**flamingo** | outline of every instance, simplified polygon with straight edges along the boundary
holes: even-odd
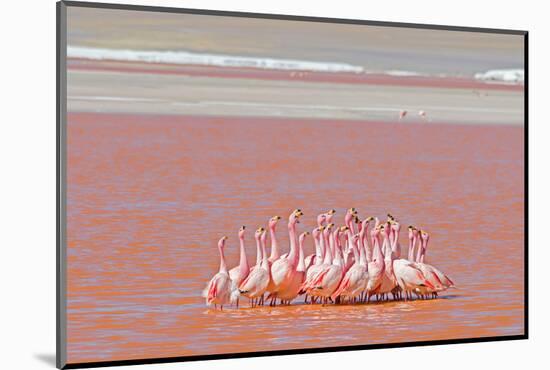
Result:
[[[298,262],[296,227],[300,217],[304,214],[299,208],[293,211],[289,217],[288,226],[290,245],[290,251],[287,258],[281,258],[273,262],[271,269],[271,274],[274,285],[273,293],[285,295],[285,291],[293,280],[296,270],[296,266]]]
[[[278,244],[276,236],[276,228],[278,221],[282,218],[279,216],[275,216],[270,219],[268,223],[268,227],[270,232],[271,246],[271,254],[269,258],[269,262],[272,263],[278,259],[280,258],[280,252],[279,254]]]
[[[422,271],[418,268],[416,264],[405,259],[394,258],[393,263],[394,274],[398,285],[401,291],[405,293],[405,298],[410,297],[412,292],[426,289],[434,290],[435,288],[433,284],[426,278]],[[399,249],[398,242],[400,227],[399,223],[395,222],[392,225],[392,230],[394,233],[392,244],[392,251]]]
[[[325,222],[326,224],[327,215],[326,213],[322,213],[317,216],[317,223],[318,227],[324,226]]]
[[[312,280],[322,268],[323,262],[326,255],[326,251],[329,247],[325,244],[326,240],[325,235],[325,229],[333,227],[333,224],[329,224],[327,227],[323,226],[319,227],[313,231],[313,235],[316,240],[316,253],[313,265],[309,267],[306,271],[306,276],[303,285],[306,285],[306,282]],[[316,296],[312,296],[312,303],[315,303]],[[319,240],[317,243],[317,238]]]
[[[203,292],[203,295],[206,299],[206,304],[209,305],[214,304],[216,309],[218,304],[223,311],[223,305],[230,302],[231,290],[231,282],[227,268],[224,253],[225,243],[228,238],[224,236],[218,241],[218,248],[220,255],[220,265],[218,273],[214,275]]]
[[[393,291],[397,284],[393,269],[393,263],[392,252],[390,244],[391,223],[388,221],[380,226],[383,233],[384,240],[382,248],[384,256],[385,271],[383,277],[381,284],[376,293],[380,295],[382,299],[386,297],[387,300],[387,294]]]
[[[322,252],[320,248],[320,235],[322,231],[324,228],[324,226],[320,226],[316,228],[311,232],[311,233],[313,237],[315,246],[315,253],[307,256],[305,259],[306,272],[311,266],[313,266],[317,260],[321,260],[323,257]]]
[[[351,231],[347,231],[352,244],[352,250],[355,257],[355,263],[346,273],[339,286],[331,296],[334,301],[339,296],[346,297],[350,300],[354,299],[363,293],[366,288],[368,280],[367,265],[363,248],[358,247],[358,241],[361,235],[357,234],[351,236]],[[357,255],[357,249],[359,249],[359,255]]]
[[[298,263],[296,267],[296,271],[293,275],[292,280],[289,285],[284,291],[277,293],[277,298],[281,299],[281,303],[289,305],[298,295],[301,286],[304,281],[306,272],[304,257],[304,241],[307,235],[311,234],[306,231],[301,234],[299,238],[299,254]]]
[[[236,304],[237,308],[239,304],[239,293],[238,288],[242,281],[247,277],[250,272],[250,268],[248,262],[246,254],[244,242],[245,227],[244,225],[239,229],[238,236],[240,243],[240,260],[239,265],[235,267],[229,271],[229,276],[231,280],[231,302]]]
[[[319,272],[308,281],[304,282],[300,290],[301,293],[306,292],[311,295],[322,297],[325,304],[337,288],[343,276],[342,275],[343,271],[341,258],[337,250],[334,259],[330,247],[326,248],[325,258]],[[330,223],[325,230],[325,233],[330,234],[331,230],[334,225]]]
[[[265,250],[265,244],[261,240],[263,235],[265,235],[265,229],[261,227],[256,230],[255,237],[257,245],[261,245],[261,259],[260,263],[253,267],[246,279],[239,285],[239,290],[240,294],[251,299],[251,306],[253,307],[259,303],[254,301],[259,298],[262,298],[266,290],[270,280],[269,266],[267,254]]]
[[[424,263],[427,246],[430,237],[428,233],[422,230],[418,234],[422,246],[420,255],[417,260],[417,264],[420,268],[424,270],[425,275],[430,277],[432,282],[435,287],[435,292],[430,292],[435,296],[437,296],[437,292],[440,291],[455,287],[454,282],[445,274],[434,266]]]
[[[368,270],[369,278],[365,292],[367,297],[367,303],[373,295],[376,294],[383,282],[385,275],[385,266],[384,255],[382,252],[380,244],[380,237],[381,227],[378,218],[374,218],[376,222],[371,234],[373,241],[373,248],[372,261],[368,263],[367,272]]]
[[[325,213],[326,217],[326,223],[328,224],[332,223],[332,219],[334,216],[336,212],[336,210],[334,209],[332,209]]]
[[[345,225],[346,226],[351,230],[352,234],[355,234],[355,231],[353,226],[353,222],[352,222],[357,214],[357,212],[355,208],[352,208],[348,209],[344,217],[344,221]]]

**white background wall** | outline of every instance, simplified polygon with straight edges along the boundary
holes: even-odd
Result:
[[[0,183],[0,288],[0,369],[29,369],[52,368],[55,352],[55,0],[12,0],[2,3],[1,22],[0,91],[3,97],[0,104],[0,157],[2,173]],[[546,284],[550,278],[548,246],[542,232],[550,221],[547,216],[549,207],[548,143],[550,134],[547,110],[550,104],[550,95],[548,91],[550,60],[550,23],[542,1],[464,0],[450,2],[438,0],[428,1],[393,0],[389,1],[325,1],[287,0],[265,1],[243,0],[126,1],[136,4],[363,19],[501,28],[526,29],[530,31],[530,199],[530,244],[531,340],[521,341],[338,353],[141,366],[135,369],[238,369],[293,367],[327,369],[347,366],[360,368],[375,367],[416,369],[443,367],[447,370],[487,366],[500,369],[540,368],[548,366],[549,294]],[[476,230],[488,233],[492,230]]]

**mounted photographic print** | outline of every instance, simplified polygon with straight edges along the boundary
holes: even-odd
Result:
[[[527,31],[516,31],[106,4],[63,2],[58,3],[58,367],[67,368],[318,352],[527,338],[527,157]]]

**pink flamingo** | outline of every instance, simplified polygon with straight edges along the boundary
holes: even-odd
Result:
[[[326,224],[327,215],[326,213],[322,213],[317,216],[317,223],[318,227],[324,226],[325,222]]]
[[[225,260],[224,253],[225,243],[227,239],[227,236],[223,236],[218,243],[218,248],[220,255],[220,265],[218,273],[214,275],[203,292],[203,295],[206,299],[206,304],[209,305],[214,304],[216,309],[218,304],[223,311],[223,305],[230,302],[231,290],[231,282]]]
[[[445,274],[434,266],[424,263],[425,255],[429,239],[429,234],[422,230],[419,232],[419,236],[421,243],[422,248],[421,248],[419,256],[417,259],[417,263],[420,267],[426,271],[425,275],[433,277],[432,281],[434,281],[434,286],[436,286],[436,291],[431,293],[435,296],[437,296],[437,291],[441,291],[446,289],[455,287],[454,282]]]
[[[359,234],[352,235],[354,236],[349,235],[352,245],[352,250],[355,257],[355,263],[346,273],[339,286],[331,297],[334,301],[339,296],[353,300],[362,294],[366,288],[368,281],[367,265],[365,255],[363,248],[358,247]],[[349,230],[347,234],[351,234]],[[359,249],[358,254],[357,249]]]
[[[336,210],[332,209],[325,213],[326,217],[326,223],[328,224],[332,223],[332,220],[336,212]]]
[[[277,296],[281,301],[281,304],[285,304],[289,305],[298,295],[301,286],[304,281],[306,272],[304,257],[304,241],[309,232],[306,231],[301,234],[299,238],[299,254],[298,263],[296,267],[296,271],[288,287],[283,291],[278,293]]]
[[[333,224],[329,224],[328,226],[322,226],[318,228],[313,231],[313,235],[316,240],[316,253],[314,261],[314,264],[309,267],[306,271],[306,276],[303,285],[306,285],[306,282],[312,280],[322,268],[323,262],[326,255],[326,251],[328,247],[325,243],[326,239],[325,234],[325,229],[333,227]],[[316,297],[312,295],[312,303],[315,303]],[[317,244],[317,238],[319,239]],[[306,297],[307,300],[307,294]]]
[[[320,226],[312,230],[312,233],[315,246],[315,253],[307,256],[305,260],[306,271],[312,266],[316,263],[317,260],[322,260],[323,257],[322,252],[320,246],[320,236],[323,229],[324,231],[324,226]]]
[[[300,209],[296,209],[289,217],[288,226],[290,245],[290,251],[287,258],[281,258],[273,262],[271,269],[271,274],[274,285],[273,293],[278,296],[280,294],[285,295],[285,291],[293,280],[298,260],[296,224],[299,223],[299,219],[303,214]]]
[[[353,221],[355,217],[357,214],[357,212],[355,208],[352,208],[348,209],[344,217],[344,221],[345,225],[346,226],[351,230],[352,234],[355,234],[355,231],[353,225]]]
[[[238,235],[240,243],[240,260],[239,265],[235,267],[229,271],[229,275],[231,280],[231,302],[236,303],[237,309],[239,305],[239,295],[238,288],[244,279],[249,275],[250,269],[247,258],[245,248],[244,242],[245,226],[243,225],[239,230]]]
[[[381,227],[383,234],[384,240],[382,248],[384,256],[385,272],[383,276],[382,282],[376,293],[380,295],[382,299],[387,298],[387,294],[393,291],[397,284],[393,269],[393,263],[392,252],[390,244],[390,240],[391,226],[390,222],[385,222]]]
[[[271,263],[280,258],[280,254],[278,246],[278,244],[276,236],[276,228],[278,221],[282,218],[279,216],[275,216],[270,219],[268,223],[268,227],[270,232],[271,246],[271,254],[268,260]]]
[[[310,295],[318,296],[322,298],[325,304],[337,288],[343,276],[342,260],[337,251],[336,255],[333,260],[331,247],[326,248],[325,258],[319,272],[309,281],[303,283],[299,293],[307,292]],[[333,226],[333,224],[327,226],[329,234]]]
[[[256,243],[261,246],[261,260],[259,264],[253,267],[246,279],[239,285],[239,290],[240,294],[251,299],[251,306],[253,307],[259,303],[254,301],[260,297],[260,303],[270,281],[270,276],[268,258],[265,249],[265,243],[262,242],[262,236],[265,235],[265,230],[262,226],[256,230],[255,237]],[[265,241],[265,236],[263,240]]]
[[[379,222],[378,218],[375,218],[375,226],[371,232],[373,248],[372,261],[368,262],[368,269],[369,278],[365,292],[367,298],[367,302],[369,302],[371,297],[377,293],[384,279],[385,273],[385,265],[384,256],[380,244],[380,234],[382,227]]]
[[[395,258],[393,264],[394,274],[401,292],[405,292],[405,299],[412,295],[412,292],[423,289],[433,289],[435,288],[416,265],[416,264],[405,259],[399,259]],[[400,228],[399,223],[394,222],[392,228],[395,234],[392,243],[392,250],[401,249],[397,247]]]
[[[408,112],[405,110],[401,110],[399,114],[399,118],[400,120],[404,118],[407,114]]]

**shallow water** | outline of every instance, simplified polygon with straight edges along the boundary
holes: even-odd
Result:
[[[523,334],[524,240],[523,127],[428,124],[403,124],[351,121],[230,118],[69,113],[68,134],[68,358],[71,363],[80,362],[319,347]],[[293,208],[301,208],[305,214],[298,231],[312,230],[316,214],[335,207],[339,224],[346,208],[357,207],[360,216],[394,214],[404,225],[400,238],[406,255],[406,225],[413,224],[431,233],[426,260],[452,277],[459,289],[447,291],[437,300],[379,303],[367,305],[317,306],[298,304],[289,307],[225,309],[221,312],[206,308],[200,294],[209,278],[217,271],[219,262],[216,242],[225,233],[230,237],[226,253],[231,268],[238,263],[238,227],[248,225],[247,248],[250,263],[256,259],[252,231],[274,215],[286,217]],[[284,250],[288,248],[283,222],[277,231]],[[313,253],[313,242],[309,238],[306,251]]]

